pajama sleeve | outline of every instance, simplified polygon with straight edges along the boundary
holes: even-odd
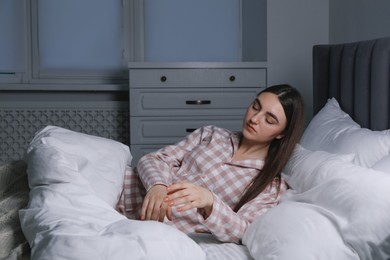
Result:
[[[205,128],[199,128],[190,134],[184,139],[174,145],[167,146],[153,153],[148,154],[142,157],[139,161],[137,167],[140,178],[147,191],[154,185],[161,184],[168,186],[172,184],[173,176],[177,173],[186,154],[190,152],[194,147],[198,145],[202,137],[205,133]]]
[[[240,242],[247,228],[254,219],[264,213],[277,204],[282,194],[287,188],[287,187],[283,181],[278,193],[275,183],[260,194],[255,198],[247,203],[236,213],[218,197],[214,195],[214,200],[213,209],[209,217],[205,219],[200,215],[199,216],[200,220],[219,241],[226,242],[242,243]]]

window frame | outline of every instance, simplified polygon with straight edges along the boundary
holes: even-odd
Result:
[[[135,8],[142,5],[140,0],[121,0],[123,17],[122,22],[122,57],[123,73],[119,76],[108,76],[113,72],[108,70],[91,70],[87,72],[66,70],[61,70],[56,72],[44,71],[40,69],[39,58],[38,19],[38,0],[33,0],[29,1],[24,1],[26,18],[24,29],[26,37],[25,46],[24,45],[26,58],[23,72],[0,71],[0,89],[10,89],[12,84],[20,84],[14,89],[39,89],[39,84],[50,84],[50,88],[54,90],[68,90],[67,84],[77,84],[79,87],[72,87],[80,90],[84,89],[83,84],[88,84],[101,85],[96,89],[109,90],[123,90],[128,83],[128,73],[127,71],[128,63],[135,60],[135,53],[140,53],[134,43],[137,36],[134,35],[135,30],[139,32],[142,28],[136,30],[135,17],[138,12]],[[45,86],[44,89],[49,88]]]
[[[28,46],[29,41],[30,43],[30,32],[29,28],[30,14],[29,10],[30,6],[30,1],[24,1],[24,8],[25,22],[23,30],[26,37],[25,38],[24,46],[22,47],[26,50],[24,52],[26,56],[25,59],[24,69],[21,71],[16,71],[8,70],[0,71],[0,83],[9,83],[13,84],[18,83],[20,84],[28,82],[28,66],[30,59],[30,52]]]

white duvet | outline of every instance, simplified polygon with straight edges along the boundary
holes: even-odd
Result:
[[[130,220],[126,218],[113,209],[109,202],[113,199],[112,195],[119,196],[120,190],[115,195],[115,190],[117,180],[123,179],[122,167],[125,167],[131,158],[130,153],[119,144],[102,139],[85,135],[80,138],[80,134],[54,127],[48,127],[38,134],[28,149],[27,156],[29,185],[31,189],[29,205],[19,213],[23,231],[32,249],[31,254],[31,259],[119,259],[205,259],[205,253],[195,242],[182,232],[161,223],[149,221],[145,222]],[[110,160],[114,160],[113,166],[110,170],[120,172],[108,172],[107,174],[117,175],[113,180],[111,176],[100,176],[100,183],[91,182],[87,176],[99,170],[99,165],[107,168],[110,164]],[[77,143],[82,139],[84,143],[86,138],[91,138],[103,151],[94,151],[95,147],[91,144],[83,149],[76,151],[63,148]],[[98,188],[105,185],[111,187],[111,192],[102,196],[104,191],[99,192]],[[118,154],[112,154],[108,156],[112,147]],[[120,155],[125,155],[123,161]]]

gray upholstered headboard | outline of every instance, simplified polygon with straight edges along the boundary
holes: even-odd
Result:
[[[320,45],[313,46],[313,96],[314,114],[318,112],[324,105],[329,97],[335,97],[340,104],[342,109],[350,115],[357,122],[363,127],[369,128],[375,130],[382,130],[390,128],[390,37],[371,40],[342,44]]]

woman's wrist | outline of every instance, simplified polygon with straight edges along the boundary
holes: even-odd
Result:
[[[202,215],[204,219],[206,219],[211,215],[213,208],[214,200],[214,196],[212,192],[210,190],[209,192],[210,196],[209,198],[209,202],[205,207],[201,208],[198,209],[198,212]]]

